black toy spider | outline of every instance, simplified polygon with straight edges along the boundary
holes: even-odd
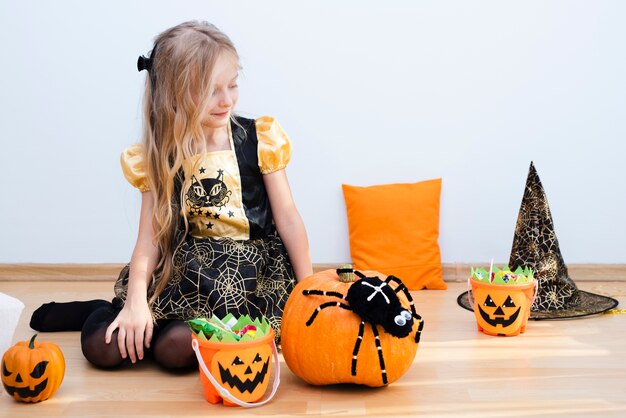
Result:
[[[352,376],[356,376],[357,364],[357,358],[364,332],[366,322],[370,324],[374,335],[382,374],[382,380],[385,386],[388,382],[385,366],[377,325],[381,325],[385,332],[399,338],[405,338],[411,333],[415,317],[420,323],[415,334],[415,343],[419,342],[424,323],[421,317],[416,313],[413,299],[405,285],[396,276],[389,276],[383,281],[376,277],[367,277],[359,271],[354,270],[355,274],[361,278],[350,286],[346,296],[338,292],[317,290],[303,290],[303,295],[307,296],[312,295],[336,297],[348,303],[347,304],[336,301],[325,302],[318,306],[306,323],[307,327],[311,325],[321,310],[330,307],[338,307],[355,312],[361,319],[359,330],[353,352],[351,372]],[[402,306],[396,293],[403,292],[410,304],[411,313]],[[352,269],[339,269],[338,273],[352,272]],[[390,282],[396,283],[398,287],[392,288]]]

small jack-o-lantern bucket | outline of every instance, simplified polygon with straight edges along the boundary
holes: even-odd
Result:
[[[526,327],[530,314],[530,310],[536,291],[537,283],[535,279],[527,283],[517,284],[497,284],[476,280],[470,277],[469,281],[472,291],[470,301],[473,307],[479,330],[488,335],[501,336],[515,336],[525,332]]]
[[[205,397],[207,401],[214,404],[222,402],[227,406],[236,406],[253,407],[267,403],[273,397],[280,382],[278,354],[274,341],[274,331],[270,328],[269,333],[260,339],[242,342],[232,342],[210,341],[199,338],[192,332],[192,346],[198,359],[201,378]],[[274,382],[271,394],[261,402],[270,381],[272,364],[274,364]]]

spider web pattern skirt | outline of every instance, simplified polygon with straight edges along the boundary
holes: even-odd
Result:
[[[279,332],[284,305],[296,282],[295,275],[285,247],[275,231],[265,239],[248,240],[242,241],[229,238],[199,238],[189,237],[178,246],[174,253],[174,271],[171,280],[152,306],[154,319],[173,319],[186,320],[214,314],[221,318],[229,313],[238,316],[245,314],[254,317],[265,316],[277,333]],[[129,265],[122,270],[114,287],[118,306],[126,299]]]

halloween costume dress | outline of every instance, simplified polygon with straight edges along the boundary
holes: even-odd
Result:
[[[284,305],[296,281],[290,259],[273,223],[272,213],[262,176],[285,168],[290,159],[291,142],[276,120],[270,117],[264,117],[254,120],[237,117],[229,126],[230,150],[201,153],[185,160],[175,184],[180,200],[181,224],[176,235],[173,257],[173,274],[165,289],[156,299],[151,308],[155,320],[166,319],[186,320],[214,314],[221,317],[229,313],[254,317],[265,316],[274,329],[279,329]],[[142,192],[148,191],[141,145],[126,148],[121,157],[122,167],[127,180]],[[129,266],[125,267],[115,285],[114,307],[123,306],[127,290]],[[155,291],[153,285],[149,290],[149,295]],[[189,229],[185,235],[185,221]]]

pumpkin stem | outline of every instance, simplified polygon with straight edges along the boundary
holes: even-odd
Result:
[[[32,338],[30,340],[29,345],[29,349],[34,349],[34,341],[38,334],[34,334]]]
[[[354,273],[353,266],[350,264],[343,264],[345,265],[340,265],[340,266],[336,271],[339,277],[339,280],[344,283],[350,283],[355,281],[354,277]]]

